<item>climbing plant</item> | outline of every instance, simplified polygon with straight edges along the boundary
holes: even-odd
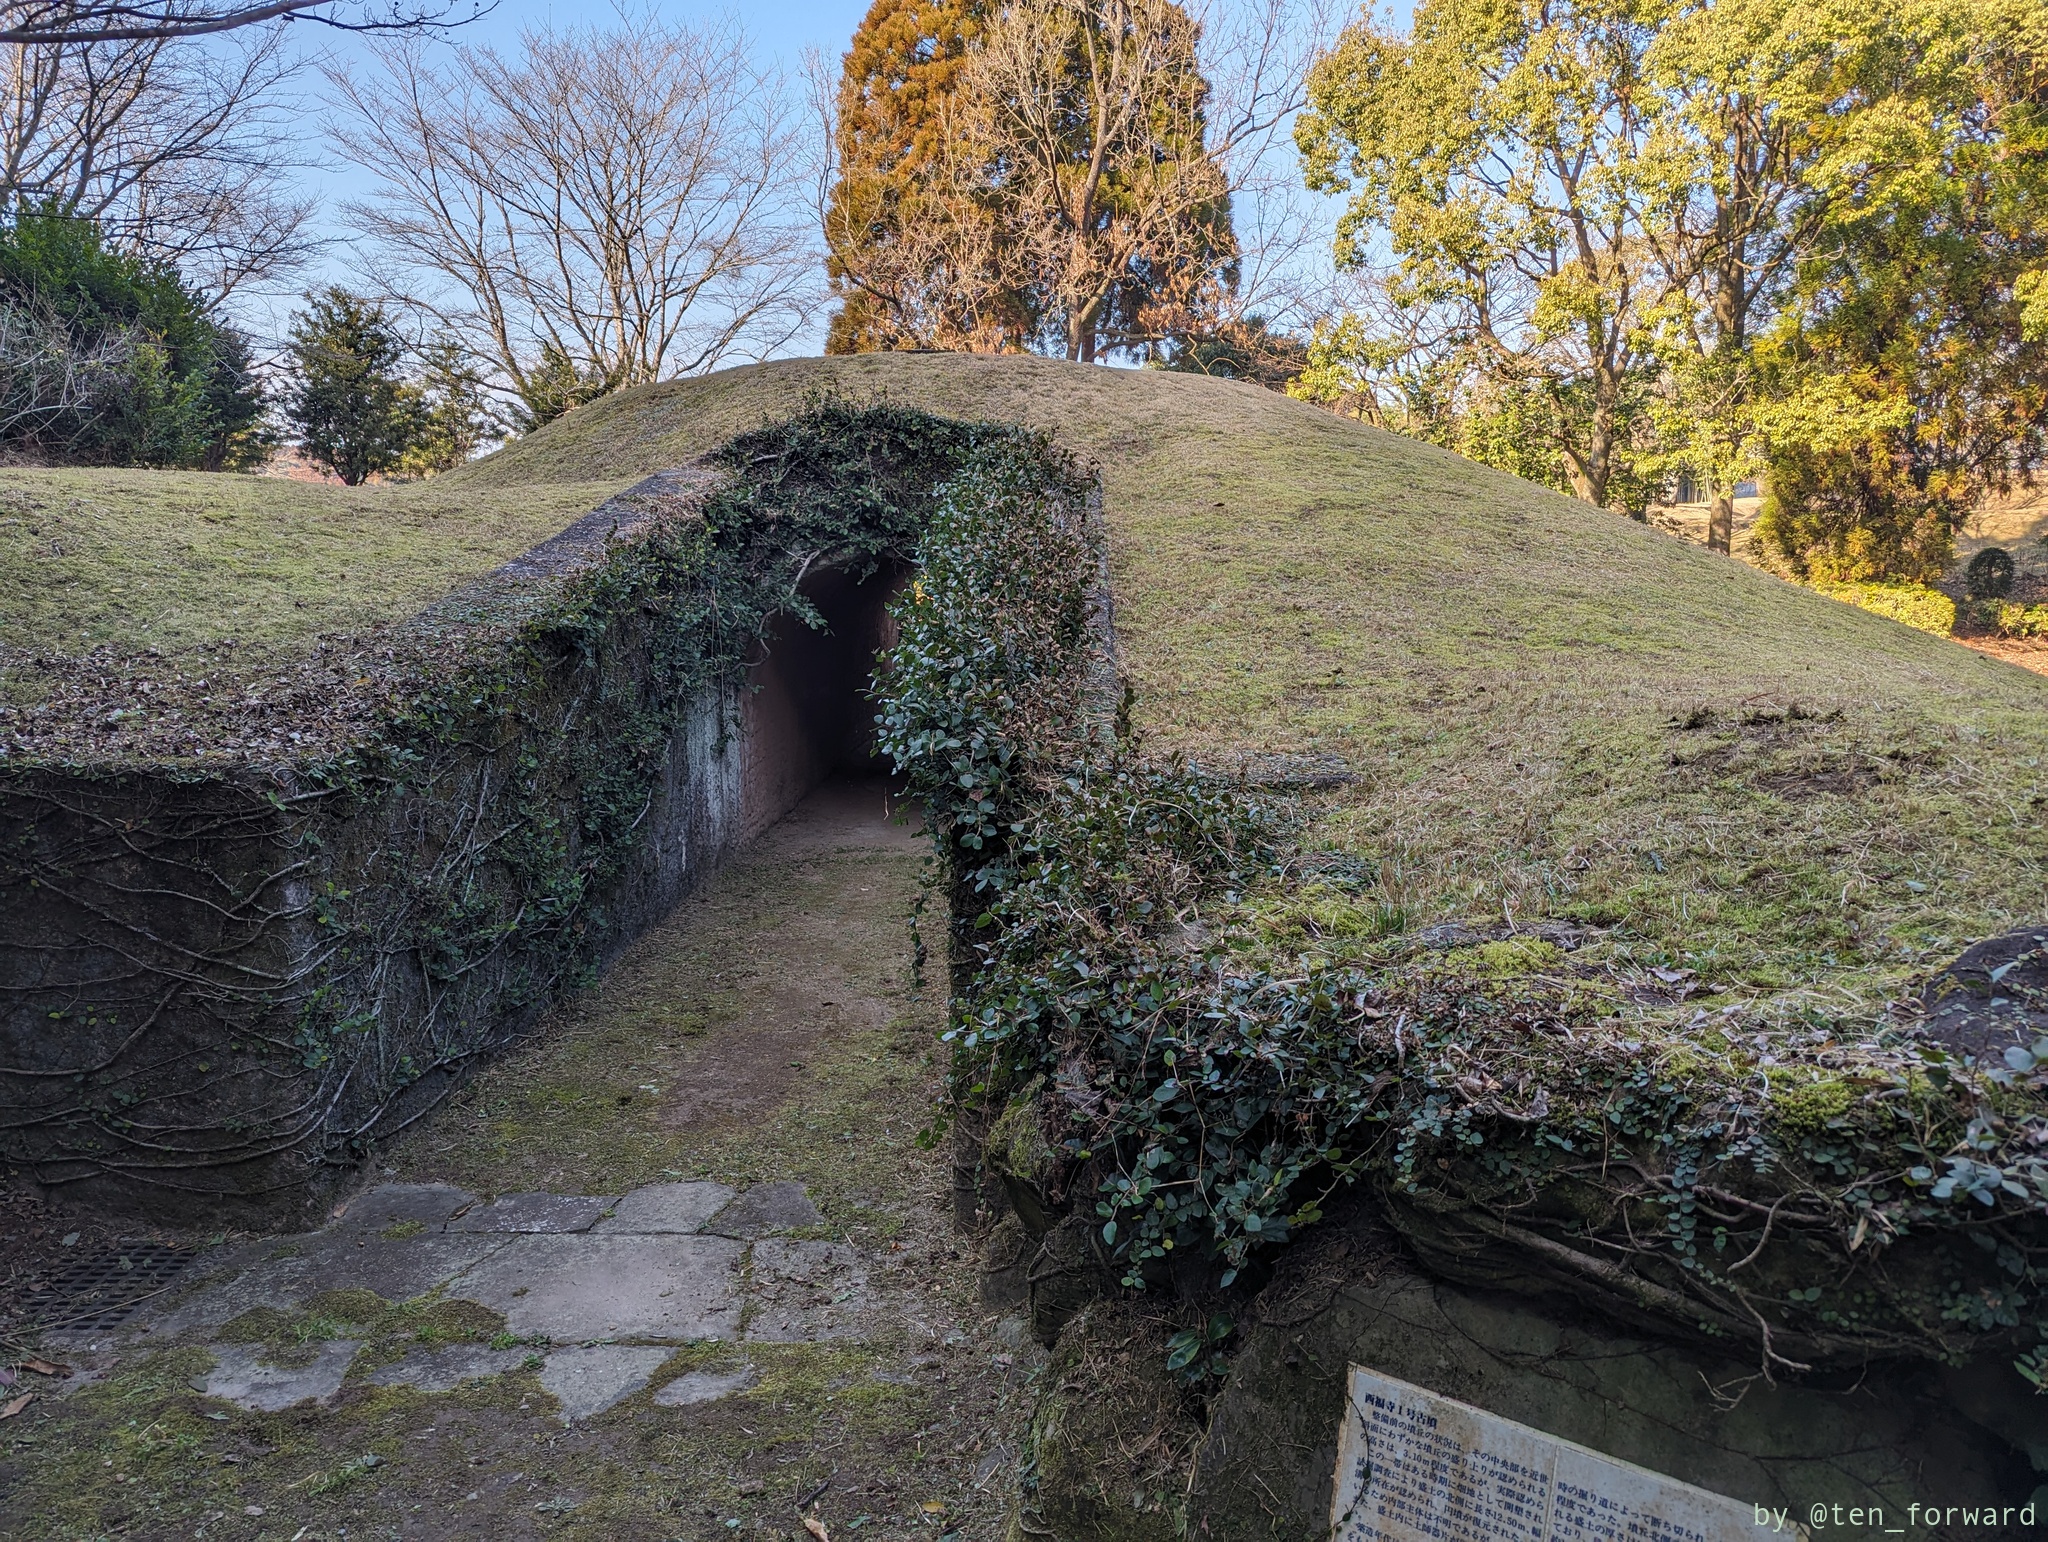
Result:
[[[980,462],[946,485],[920,547],[921,580],[895,609],[901,637],[881,673],[882,742],[927,805],[953,876],[957,989],[949,1024],[952,1111],[993,1125],[986,1161],[1033,1192],[1042,1215],[1084,1214],[1129,1289],[1158,1284],[1175,1252],[1212,1258],[1222,1287],[1315,1221],[1337,1189],[1363,1183],[1428,1260],[1467,1278],[1549,1279],[1670,1330],[1756,1351],[1765,1375],[1878,1356],[1960,1358],[2001,1345],[2038,1378],[2048,1320],[2048,1047],[1983,1061],[1908,1035],[1902,1022],[1733,1009],[1644,1014],[1615,981],[1528,936],[1425,947],[1364,897],[1370,876],[1311,850],[1299,812],[1273,792],[1148,757],[1113,695],[1087,690],[1107,641],[1081,624],[1099,564],[1071,502],[1028,474]]]
[[[127,1182],[204,1193],[289,1191],[308,1167],[343,1167],[435,1106],[470,1065],[531,1023],[544,1005],[584,979],[652,903],[646,840],[678,755],[704,765],[730,753],[747,672],[779,612],[823,625],[802,587],[808,574],[838,568],[860,577],[912,559],[938,483],[1015,435],[904,410],[818,398],[790,419],[741,435],[692,476],[647,484],[597,516],[626,530],[558,571],[530,553],[529,570],[480,582],[387,634],[324,642],[300,668],[348,701],[274,764],[209,768],[12,760],[0,806],[0,993],[14,1019],[51,1025],[0,1071],[0,1133],[6,1158],[53,1182],[117,1173]]]

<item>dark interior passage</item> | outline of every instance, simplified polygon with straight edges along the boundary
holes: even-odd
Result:
[[[894,642],[894,626],[885,607],[909,576],[907,569],[887,566],[860,582],[842,569],[807,576],[800,588],[827,623],[822,631],[787,613],[774,620],[764,660],[750,671],[748,693],[741,708],[745,741],[741,838],[757,834],[797,805],[813,789],[836,774],[873,775],[887,768],[873,747],[873,705],[866,697],[878,651]]]

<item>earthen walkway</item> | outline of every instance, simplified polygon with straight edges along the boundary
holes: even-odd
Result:
[[[913,987],[908,925],[923,847],[909,821],[885,817],[885,789],[863,783],[817,794],[646,937],[523,1051],[481,1076],[316,1233],[222,1239],[118,1322],[42,1331],[39,1355],[72,1375],[21,1374],[34,1399],[0,1426],[0,1535],[27,1538],[731,1538],[991,1538],[1000,1534],[1035,1356],[1017,1322],[979,1309],[972,1261],[949,1229],[942,1163],[916,1140],[931,1114],[935,1001]]]

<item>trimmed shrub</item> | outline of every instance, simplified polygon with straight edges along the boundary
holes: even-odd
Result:
[[[1954,630],[1957,613],[1954,601],[1934,588],[1920,584],[1865,583],[1817,583],[1812,586],[1817,592],[1908,626],[1940,636],[1949,636]]]
[[[2009,593],[2015,576],[2015,564],[2009,552],[2000,547],[1987,547],[1974,555],[1966,567],[1966,583],[1969,596],[1974,599],[2001,599]]]
[[[2026,605],[1997,600],[1986,607],[1990,623],[2000,635],[2011,638],[2048,638],[2048,604]]]

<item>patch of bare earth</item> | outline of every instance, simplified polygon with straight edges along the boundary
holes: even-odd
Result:
[[[1959,636],[1956,640],[1975,651],[2037,673],[2048,674],[2048,640],[2009,638],[1990,636]]]

